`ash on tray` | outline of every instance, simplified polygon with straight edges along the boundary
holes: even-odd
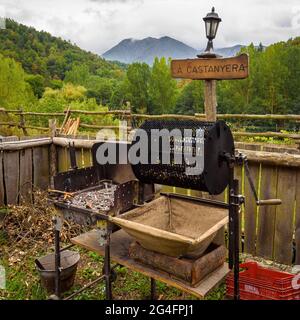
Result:
[[[83,192],[72,197],[67,200],[68,204],[78,207],[91,209],[95,210],[108,211],[114,206],[114,193],[117,187],[117,185],[110,184],[105,182],[103,189],[94,190]]]

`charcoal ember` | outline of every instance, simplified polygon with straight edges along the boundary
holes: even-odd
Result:
[[[111,185],[111,186],[96,190],[83,192],[74,196],[74,197],[68,199],[67,202],[68,204],[81,208],[86,208],[94,210],[109,211],[114,205],[114,194],[116,190],[117,186],[115,185]]]

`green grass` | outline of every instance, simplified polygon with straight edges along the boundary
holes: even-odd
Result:
[[[22,261],[10,265],[7,257],[0,260],[0,263],[5,267],[7,279],[6,290],[0,290],[0,300],[6,299],[13,300],[44,300],[48,298],[48,295],[40,283],[38,272],[36,270],[34,261],[35,257],[29,257],[25,256]],[[137,272],[134,272],[122,266],[116,266],[117,278],[113,285],[113,299],[150,299],[150,279]],[[81,255],[81,260],[79,264],[74,286],[70,291],[64,294],[65,297],[79,289],[85,284],[96,279],[101,275],[103,264],[103,257],[95,253],[85,251],[84,249],[74,249],[79,251]],[[157,297],[164,300],[173,299],[195,299],[195,297],[189,295],[167,285],[161,282],[157,281]],[[103,280],[95,286],[78,295],[75,300],[100,300],[105,299],[105,286]],[[206,299],[211,300],[218,300],[223,299],[225,287],[224,284],[212,292]],[[45,254],[43,251],[38,256]]]

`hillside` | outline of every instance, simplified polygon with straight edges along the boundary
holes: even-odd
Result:
[[[145,62],[151,66],[155,57],[170,57],[174,59],[194,58],[200,51],[193,48],[175,39],[166,36],[158,39],[150,37],[141,40],[129,39],[125,39],[102,55],[106,60],[116,60],[124,63],[141,62]],[[232,47],[216,49],[216,52],[224,56],[229,56],[234,55],[239,52],[242,46],[237,44],[236,46]]]
[[[122,65],[117,65],[111,62],[106,61],[99,56],[81,49],[76,45],[43,31],[38,31],[31,27],[25,26],[7,18],[6,23],[6,29],[0,30],[0,53],[7,57],[10,57],[21,63],[24,70],[30,74],[39,74],[47,79],[59,79],[63,80],[66,72],[72,68],[72,65],[77,63],[87,65],[91,73],[107,77],[114,77],[115,72],[121,71]]]

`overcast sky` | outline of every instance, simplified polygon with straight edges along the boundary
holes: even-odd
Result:
[[[141,39],[149,36],[153,37],[170,36],[198,49],[203,48],[206,43],[204,32],[204,24],[202,19],[210,10],[213,5],[222,20],[215,42],[215,47],[225,47],[237,44],[262,43],[266,45],[300,35],[300,0],[294,0],[194,0],[46,0],[0,0],[0,16],[4,14],[21,23],[33,26],[37,29],[47,31],[54,35],[69,40],[85,49],[101,54],[125,38],[132,38]]]

